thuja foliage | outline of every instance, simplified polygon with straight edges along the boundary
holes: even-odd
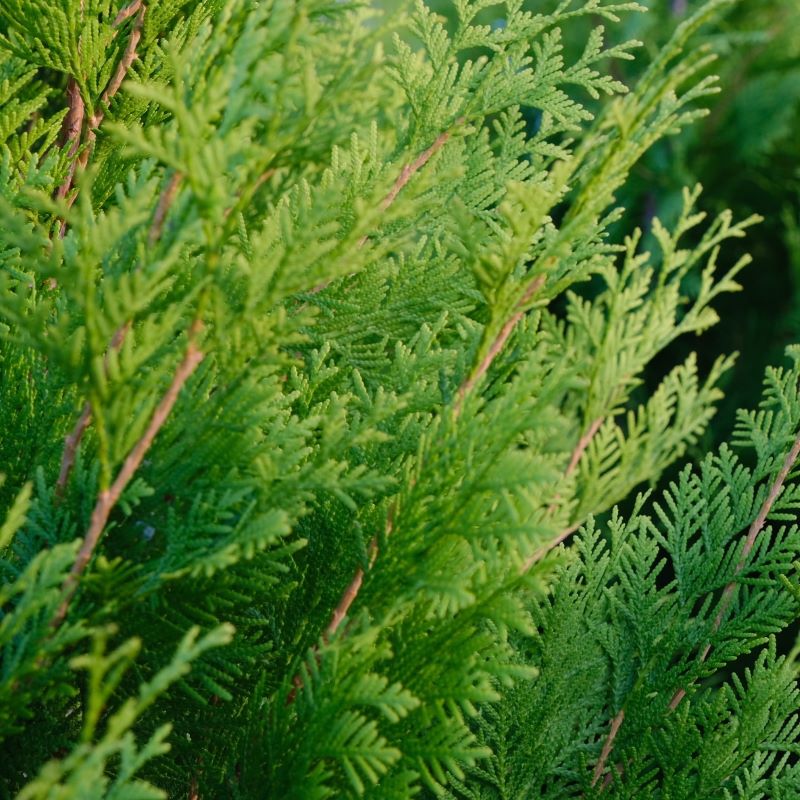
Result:
[[[800,362],[768,373],[761,408],[741,415],[732,445],[683,470],[663,495],[641,495],[629,516],[610,510],[659,478],[699,438],[714,412],[729,355],[702,372],[693,356],[666,369],[656,390],[648,391],[643,371],[678,339],[698,335],[718,321],[714,307],[748,261],[727,255],[755,219],[698,213],[699,186],[686,188],[676,223],[651,222],[647,249],[639,231],[618,242],[609,231],[629,213],[616,203],[632,169],[652,145],[693,123],[717,88],[710,52],[695,37],[735,0],[711,0],[684,21],[630,87],[614,76],[616,62],[632,58],[637,42],[606,46],[603,26],[643,11],[633,2],[565,0],[547,13],[528,12],[519,1],[456,0],[451,25],[422,4],[385,10],[325,0],[6,1],[0,7],[0,317],[2,616],[0,620],[0,792],[16,798],[634,797],[794,797],[798,793],[795,651],[785,655],[776,637],[796,619],[800,594],[795,575]],[[592,21],[579,55],[568,59],[563,40]],[[503,25],[482,25],[477,16],[490,4]]]

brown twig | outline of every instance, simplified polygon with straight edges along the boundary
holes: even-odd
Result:
[[[605,417],[599,417],[593,421],[585,434],[581,437],[573,451],[571,458],[565,473],[565,477],[568,477],[577,467],[585,451],[591,442],[604,421]]]
[[[381,211],[386,211],[393,204],[397,197],[413,176],[417,172],[443,147],[450,137],[450,131],[443,131],[434,141],[432,145],[420,153],[415,160],[404,166],[389,191],[380,202],[379,207]],[[310,289],[309,294],[314,294],[318,293],[327,287],[331,281],[326,280]],[[358,248],[363,247],[369,239],[369,235],[365,235],[358,240]],[[457,123],[464,122],[462,117]]]
[[[333,611],[329,622],[323,635],[323,642],[327,642],[335,634],[342,622],[346,617],[361,588],[366,571],[360,566],[343,593],[337,605]],[[297,693],[303,686],[303,681],[299,674],[295,674],[292,680],[293,687],[287,696],[286,705],[290,705],[294,702]],[[369,558],[368,569],[372,569],[378,554],[378,548],[377,537],[373,537],[369,544],[368,551]],[[392,533],[396,502],[391,505],[387,514],[386,531],[387,537]],[[316,654],[317,648],[312,651]]]
[[[568,477],[575,470],[589,445],[604,421],[605,417],[598,417],[591,424],[588,430],[581,437],[573,450],[567,467],[564,473],[564,477]],[[530,570],[532,566],[540,560],[549,552],[565,540],[580,527],[580,523],[574,523],[562,531],[554,538],[539,548],[526,559],[521,569],[523,575]],[[558,499],[558,495],[548,509],[550,513],[554,512]]]
[[[92,410],[91,404],[87,401],[84,406],[81,414],[72,431],[65,437],[65,445],[61,461],[59,474],[55,488],[55,497],[60,500],[63,496],[82,436],[91,422]]]
[[[453,411],[455,417],[459,416],[465,399],[472,391],[491,365],[504,346],[507,340],[527,310],[524,307],[538,290],[545,284],[546,277],[543,273],[534,278],[517,304],[517,309],[503,325],[500,331],[490,345],[485,355],[481,361],[459,387]]]
[[[179,188],[182,178],[182,173],[175,171],[171,177],[165,189],[158,202],[148,234],[147,241],[148,246],[151,248],[160,237],[162,232],[165,219]]]
[[[57,501],[62,498],[70,475],[83,434],[91,422],[92,412],[91,403],[87,401],[84,406],[82,412],[71,433],[67,435],[61,461],[59,473],[55,488],[55,494]],[[131,324],[128,320],[115,331],[104,359],[104,369],[107,373],[109,355],[112,350],[119,350],[130,328]]]
[[[109,515],[124,490],[136,472],[158,433],[168,418],[183,386],[205,356],[197,346],[195,340],[203,325],[196,319],[189,331],[186,353],[178,367],[166,392],[156,407],[144,433],[131,450],[111,486],[101,491],[91,516],[89,527],[75,561],[62,587],[64,598],[52,622],[54,628],[58,627],[64,619],[80,578],[91,558],[108,520]]]
[[[623,707],[617,714],[612,721],[610,730],[604,742],[600,756],[593,772],[591,787],[595,786],[604,772],[607,761],[612,751],[615,739],[626,715]]]
[[[277,168],[271,168],[262,172],[251,186],[239,193],[237,197],[237,202],[233,205],[225,209],[223,213],[223,218],[227,220],[231,213],[235,210],[240,207],[243,200],[251,201],[260,187],[265,183],[277,172]]]
[[[524,562],[520,570],[521,574],[525,574],[539,561],[547,555],[547,554],[579,529],[581,523],[574,523],[562,531],[555,537],[532,553]]]
[[[432,145],[418,155],[416,159],[409,164],[405,165],[396,179],[391,188],[382,200],[379,207],[381,211],[386,211],[394,202],[399,194],[413,176],[417,172],[443,147],[450,137],[450,131],[443,131],[434,141]],[[366,234],[359,241],[359,247],[363,246],[369,238]]]
[[[334,635],[355,600],[363,581],[364,569],[359,567],[350,583],[342,595],[341,599],[332,613],[330,621],[326,628],[324,637],[326,641]],[[373,537],[368,548],[369,561],[367,569],[371,569],[375,562],[378,554],[378,546],[377,537]],[[393,529],[396,501],[391,504],[387,513],[387,518],[385,530],[387,538],[391,533]]]
[[[332,613],[330,621],[325,630],[324,638],[326,641],[334,635],[349,611],[359,592],[362,584],[365,572],[363,568],[359,567],[350,583],[343,593],[338,604]],[[368,548],[369,560],[369,569],[373,566],[378,554],[377,538],[373,537]],[[387,537],[391,533],[393,517],[392,506],[387,517],[386,533]]]
[[[325,640],[333,636],[355,600],[362,584],[364,575],[364,569],[359,567],[332,614],[331,619],[325,631]],[[387,537],[392,533],[396,508],[396,501],[391,504],[387,513],[387,518],[385,530]],[[368,548],[369,561],[368,568],[371,569],[374,564],[378,554],[378,546],[377,537],[373,537]]]
[[[789,473],[800,455],[800,433],[793,444],[756,517],[749,528],[734,574],[737,577],[743,569],[750,554],[771,510],[781,491]],[[720,607],[712,624],[712,633],[718,631],[731,603],[738,584],[733,580],[726,585],[721,598]],[[687,693],[683,688],[676,692],[669,704],[670,710],[675,710]],[[707,643],[700,657],[700,664],[706,661],[711,649],[711,644]]]
[[[136,17],[129,40],[122,57],[111,79],[101,95],[97,108],[87,121],[85,149],[80,150],[80,135],[85,114],[85,103],[81,95],[75,78],[70,78],[67,89],[69,109],[63,129],[64,142],[72,142],[69,153],[71,161],[67,176],[56,192],[56,197],[60,199],[66,198],[69,209],[74,202],[77,194],[69,192],[73,186],[77,168],[85,169],[100,125],[111,100],[118,91],[137,56],[137,49],[142,33],[143,21],[146,8],[142,0],[135,0],[119,12],[113,23],[115,28],[132,16]],[[66,219],[61,224],[59,233],[62,238],[66,231]]]
[[[399,194],[413,176],[417,172],[443,147],[450,137],[450,131],[443,131],[435,140],[432,145],[418,155],[414,161],[404,166],[391,188],[381,201],[379,207],[381,211],[386,211],[393,203]],[[310,289],[309,294],[319,293],[329,285],[330,280],[326,280]],[[370,238],[366,234],[358,240],[358,248],[363,247]]]
[[[70,77],[67,87],[68,112],[64,120],[61,133],[62,147],[69,146],[68,155],[71,160],[68,175],[56,191],[56,198],[61,199],[67,195],[72,185],[76,163],[75,159],[80,145],[80,140],[85,112],[85,105],[76,80]]]
[[[114,28],[118,28],[125,20],[133,16],[139,12],[142,6],[142,0],[134,0],[130,4],[124,7],[120,11],[115,18],[112,24]]]
[[[382,201],[380,207],[382,211],[387,210],[395,200],[401,191],[407,184],[416,172],[418,172],[444,145],[450,137],[450,131],[444,131],[437,136],[432,145],[425,150],[412,162],[404,167],[394,183],[392,187]]]
[[[96,138],[96,131],[104,119],[105,113],[111,101],[118,91],[137,56],[137,48],[141,37],[146,6],[141,2],[135,2],[119,13],[118,18],[120,22],[135,14],[136,18],[126,47],[114,73],[111,79],[101,95],[97,108],[88,120],[87,137],[90,146]],[[118,24],[115,19],[115,26]]]

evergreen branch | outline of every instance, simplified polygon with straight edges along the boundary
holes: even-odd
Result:
[[[365,572],[364,567],[359,567],[348,585],[345,589],[337,605],[333,611],[329,622],[323,635],[323,642],[327,642],[336,632],[347,615],[361,588]],[[286,704],[291,705],[294,701],[297,691],[302,688],[303,684],[300,674],[295,674],[292,680],[293,687],[287,697]],[[377,537],[373,537],[369,544],[368,551],[369,560],[368,569],[372,568],[378,555],[378,546]],[[390,535],[393,529],[394,515],[396,507],[396,502],[391,505],[387,514],[386,531],[386,537]],[[313,652],[317,652],[316,646]]]
[[[546,275],[540,275],[532,280],[517,305],[518,310],[508,319],[491,345],[486,355],[460,387],[454,409],[454,415],[458,418],[465,396],[472,391],[500,352],[516,326],[525,313],[525,306],[546,281]],[[382,208],[388,208],[413,174],[426,163],[429,159],[449,139],[449,134],[444,133],[410,165],[404,168],[391,191],[384,200]],[[364,574],[363,568],[359,567],[332,614],[331,620],[326,630],[326,636],[330,636],[336,631],[355,600],[362,585]],[[369,546],[370,559],[369,566],[373,565],[378,554],[377,541],[374,537]],[[393,525],[393,506],[388,514],[386,527],[387,537],[391,532]],[[580,453],[571,460],[569,470],[574,469],[573,460],[577,463]],[[588,445],[588,440],[581,448],[581,453]]]
[[[544,284],[546,280],[546,275],[539,275],[531,281],[517,305],[517,309],[505,323],[489,348],[485,356],[459,388],[453,413],[456,418],[460,415],[461,407],[466,396],[473,390],[502,349],[512,332],[526,311],[524,307]],[[333,635],[349,611],[359,592],[364,578],[364,569],[359,567],[341,597],[333,612],[325,633],[326,638]],[[388,208],[414,173],[420,169],[449,138],[449,134],[445,132],[411,164],[405,167],[382,203],[382,208]],[[566,474],[571,474],[591,438],[582,437],[571,459]],[[369,547],[369,568],[373,565],[378,554],[377,539],[373,538]],[[393,525],[394,505],[387,516],[386,535],[390,535]],[[593,425],[592,435],[597,430]]]
[[[116,28],[135,14],[136,18],[129,39],[122,57],[111,79],[101,95],[98,107],[88,119],[85,148],[79,155],[81,125],[85,114],[85,103],[81,95],[75,78],[70,78],[67,90],[69,101],[69,109],[64,128],[67,141],[73,140],[69,153],[71,161],[67,176],[57,191],[57,198],[68,197],[66,206],[70,209],[77,195],[68,196],[74,182],[77,167],[85,168],[97,135],[97,131],[104,118],[106,109],[121,86],[131,66],[137,57],[137,48],[142,35],[143,21],[146,8],[142,0],[135,0],[119,12],[112,25]],[[60,225],[59,235],[63,237],[66,231],[66,219]]]
[[[578,522],[571,525],[562,531],[555,537],[532,553],[524,562],[520,571],[522,575],[526,573],[531,569],[531,567],[556,547],[579,529],[581,523]]]
[[[57,628],[65,618],[72,597],[77,587],[79,579],[89,562],[108,520],[109,515],[126,487],[136,472],[158,433],[169,416],[182,388],[204,357],[203,353],[197,346],[195,340],[202,327],[200,320],[195,320],[190,327],[186,352],[174,375],[169,387],[156,408],[144,433],[129,453],[112,485],[101,491],[91,516],[90,524],[71,570],[62,587],[65,596],[52,622],[52,627]]]
[[[750,554],[772,508],[781,491],[788,475],[800,455],[800,434],[798,434],[789,452],[785,458],[783,464],[746,536],[740,557],[735,569],[734,575],[738,576],[745,566],[747,558]],[[718,611],[712,625],[712,633],[718,631],[729,608],[738,584],[733,579],[725,586]],[[669,708],[674,711],[688,692],[683,688],[678,690],[670,701]],[[711,650],[711,644],[707,643],[700,657],[700,664],[705,662]]]
[[[577,467],[582,457],[592,440],[604,421],[605,417],[599,417],[593,421],[585,434],[581,437],[573,451],[567,468],[565,471],[565,477],[568,477]]]
[[[471,393],[499,354],[513,331],[526,312],[526,305],[546,281],[546,276],[541,274],[532,280],[517,304],[517,309],[502,326],[483,358],[461,385],[457,391],[457,396],[453,411],[454,416],[458,418],[467,395]]]
[[[143,23],[146,7],[142,2],[135,2],[120,12],[114,26],[136,13],[136,18],[126,47],[122,57],[111,79],[101,95],[97,110],[89,117],[87,135],[88,145],[92,145],[96,138],[96,132],[103,120],[107,109],[111,101],[118,91],[137,56],[137,49],[142,33]],[[86,155],[82,157],[83,161],[81,166],[85,165],[89,149],[87,148]],[[127,12],[135,5],[134,11]]]
[[[450,130],[440,133],[434,141],[427,149],[420,153],[414,161],[404,166],[389,191],[384,197],[380,204],[381,211],[386,211],[393,204],[397,197],[410,180],[444,145],[451,136]],[[358,243],[361,248],[369,238],[365,234]]]
[[[247,202],[251,201],[261,186],[269,180],[276,172],[277,168],[269,168],[260,173],[254,182],[248,187],[240,192],[236,203],[230,207],[226,208],[223,214],[224,219],[228,219],[232,213],[236,213],[240,212],[244,201]]]
[[[334,635],[356,598],[361,587],[365,573],[363,568],[359,567],[350,583],[343,593],[341,599],[332,613],[330,621],[325,631],[325,638],[328,639]],[[378,554],[378,548],[377,537],[373,537],[368,548],[369,561],[368,568],[371,569],[374,564]],[[393,527],[395,504],[392,504],[387,515],[386,532],[387,537],[391,534]]]
[[[66,487],[83,434],[91,422],[92,411],[90,402],[87,401],[77,422],[71,433],[67,435],[61,461],[59,473],[55,488],[56,499],[62,498]],[[157,205],[147,239],[148,246],[152,247],[161,235],[164,220],[175,197],[183,175],[176,172],[171,178]],[[115,331],[109,346],[111,350],[119,350],[131,326],[132,321],[128,320]],[[108,369],[108,351],[104,360],[104,371]]]
[[[381,201],[379,207],[381,211],[386,211],[393,204],[397,197],[410,180],[444,145],[450,137],[450,131],[441,132],[431,145],[417,156],[415,160],[404,166],[389,191]],[[309,294],[316,294],[323,290],[329,285],[330,281],[326,280],[310,289]],[[365,234],[358,242],[358,248],[363,247],[370,238]]]
[[[736,577],[742,571],[768,516],[784,485],[786,478],[800,455],[800,434],[798,434],[755,518],[749,528],[735,572]],[[613,719],[598,761],[593,772],[592,786],[595,786],[603,773],[617,735],[625,716],[624,706]],[[738,584],[733,579],[725,586],[718,611],[712,624],[712,633],[719,629],[731,603]],[[687,693],[687,688],[681,688],[673,696],[669,704],[670,711],[675,711]],[[699,660],[701,664],[705,662],[711,650],[711,644],[707,642]],[[603,786],[608,785],[610,776],[606,777]]]
[[[419,154],[415,160],[405,165],[397,177],[389,191],[381,201],[379,207],[381,211],[386,211],[393,204],[397,197],[410,180],[444,145],[450,137],[450,130],[440,133],[431,145]],[[328,286],[331,281],[324,281],[311,289],[309,294],[317,294]],[[369,239],[369,235],[364,235],[358,242],[358,248],[363,247]],[[463,117],[456,122],[463,123]]]

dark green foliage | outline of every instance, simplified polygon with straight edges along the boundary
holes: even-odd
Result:
[[[12,1],[0,7],[0,187],[0,518],[0,796],[26,798],[627,797],[792,797],[798,784],[796,656],[782,641],[797,616],[796,529],[800,367],[769,371],[760,410],[741,416],[731,444],[678,472],[669,470],[705,437],[735,360],[729,349],[712,359],[689,351],[748,272],[740,242],[760,219],[757,205],[707,218],[697,204],[732,198],[708,170],[706,202],[694,177],[638,230],[642,177],[666,147],[690,154],[698,126],[745,112],[748,94],[770,85],[791,106],[791,67],[752,60],[735,110],[716,97],[746,12],[732,0],[701,3],[677,26],[631,2],[568,0],[528,11],[521,2],[456,1],[443,17],[422,3],[387,10],[325,0],[136,0],[124,7],[108,0]],[[785,107],[749,165],[765,171],[782,152],[791,113]],[[798,255],[797,219],[786,196],[786,249]],[[635,496],[668,474],[666,490]],[[638,26],[646,55],[626,32]]]

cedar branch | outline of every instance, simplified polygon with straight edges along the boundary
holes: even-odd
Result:
[[[74,202],[77,194],[69,192],[73,186],[77,167],[85,168],[95,141],[98,129],[105,115],[105,110],[114,96],[118,91],[137,56],[137,47],[142,35],[143,21],[146,8],[142,0],[135,0],[119,12],[113,23],[115,29],[129,18],[135,15],[135,21],[123,55],[111,79],[101,95],[97,110],[87,119],[86,141],[84,149],[79,153],[80,145],[80,134],[85,113],[85,104],[75,78],[70,78],[67,89],[69,109],[63,131],[66,142],[72,141],[69,153],[71,161],[67,176],[55,195],[60,199],[66,198],[68,209]],[[66,231],[66,220],[61,222],[59,234],[62,238]]]
[[[440,133],[431,145],[425,150],[412,162],[404,167],[390,190],[381,202],[381,210],[385,211],[391,206],[399,194],[416,172],[418,172],[444,145],[450,137],[450,131],[445,131]]]
[[[501,350],[514,329],[526,312],[524,307],[545,282],[547,276],[539,275],[530,284],[517,305],[517,309],[502,327],[500,332],[491,345],[486,355],[464,383],[459,388],[453,414],[458,417],[464,400],[477,384]],[[380,205],[381,210],[387,210],[410,180],[444,145],[450,137],[450,131],[443,131],[435,141],[412,162],[404,167]],[[343,593],[332,615],[325,632],[325,639],[334,634],[349,611],[357,596],[363,583],[364,569],[359,567]],[[370,568],[374,563],[378,554],[377,541],[374,537],[369,546]],[[287,699],[287,703],[293,702],[296,690],[302,686],[297,675],[293,680],[294,688]],[[393,523],[392,509],[387,518],[387,535],[391,532]],[[365,244],[368,237],[364,236],[359,242],[359,248]],[[320,291],[326,284],[313,288],[312,293]]]
[[[523,575],[530,570],[534,564],[541,560],[544,556],[574,533],[580,527],[580,523],[574,523],[562,531],[555,537],[532,553],[524,562],[520,571]]]
[[[124,7],[120,11],[115,18],[112,24],[114,28],[118,28],[125,20],[133,16],[139,12],[142,6],[142,0],[134,0],[130,4]]]
[[[767,495],[749,529],[733,576],[738,576],[742,571],[759,535],[765,524],[768,515],[781,492],[789,473],[800,455],[800,434],[798,434],[777,475]],[[726,585],[722,595],[719,609],[712,625],[712,634],[719,629],[731,603],[738,584],[733,580]],[[687,693],[683,688],[676,692],[669,704],[670,710],[675,710]],[[711,644],[707,643],[700,657],[700,664],[706,661],[711,649]]]
[[[518,303],[518,309],[503,326],[486,355],[468,379],[463,383],[458,392],[454,413],[458,416],[463,401],[468,393],[472,391],[501,350],[516,325],[525,313],[523,307],[545,282],[545,275],[540,275],[533,280]],[[362,584],[364,575],[364,569],[359,567],[350,583],[346,588],[332,615],[331,620],[326,630],[326,635],[333,635],[355,600]],[[405,169],[396,183],[397,191],[390,192],[387,207],[416,170],[426,162],[435,151],[436,143],[442,140],[439,148],[446,140],[446,134],[442,134],[431,147],[427,150],[411,165]],[[371,568],[378,554],[376,539],[372,539],[369,550]],[[387,520],[387,535],[391,532],[393,524],[392,509]]]
[[[178,367],[167,390],[155,409],[145,432],[130,451],[112,485],[100,492],[90,520],[90,524],[73,566],[62,587],[64,598],[52,622],[54,628],[58,627],[64,619],[80,578],[91,558],[108,520],[110,514],[122,493],[136,472],[158,433],[166,421],[173,408],[181,390],[204,356],[194,341],[203,325],[196,319],[189,331],[189,339],[185,355]]]
[[[586,433],[582,436],[574,449],[569,463],[564,476],[568,477],[576,468],[582,457],[592,440],[604,421],[605,417],[597,417],[591,424]]]
[[[734,575],[738,576],[743,569],[768,516],[784,485],[789,473],[800,455],[800,434],[798,434],[757,515],[749,528]],[[596,784],[603,772],[625,713],[623,708],[613,720],[593,775],[592,787]],[[737,586],[733,579],[725,586],[718,611],[712,624],[712,632],[717,632],[728,610]],[[687,689],[682,687],[673,696],[669,704],[669,710],[674,711],[686,695]],[[700,664],[706,661],[711,649],[711,644],[707,643],[700,657]]]
[[[384,197],[380,204],[381,211],[386,211],[393,204],[397,197],[413,176],[417,172],[443,147],[450,137],[450,131],[441,132],[431,145],[425,150],[421,152],[413,162],[404,166],[388,193]],[[366,234],[358,242],[360,248],[369,240]],[[315,292],[320,290],[315,288]]]
[[[87,138],[91,146],[96,138],[96,131],[104,119],[105,111],[118,91],[137,56],[137,49],[142,33],[143,23],[146,7],[142,2],[130,4],[137,7],[124,17],[125,8],[117,17],[122,21],[135,13],[136,17],[129,39],[122,57],[111,79],[101,95],[97,109],[90,117],[88,123]]]
[[[343,593],[334,611],[323,635],[323,642],[327,642],[336,632],[348,613],[360,590],[365,573],[363,568],[359,567]],[[299,674],[295,674],[292,680],[293,687],[287,696],[286,704],[291,705],[294,701],[298,690],[302,689],[303,683]],[[378,555],[378,548],[377,537],[373,537],[368,548],[369,561],[368,568],[372,568]],[[396,502],[391,505],[387,514],[386,533],[387,537],[392,533]]]
[[[327,640],[334,635],[356,598],[361,587],[365,573],[363,568],[359,567],[350,583],[345,590],[338,604],[332,613],[330,621],[325,631],[325,639]],[[378,554],[377,538],[373,537],[368,548],[369,562],[368,568],[372,569]],[[394,510],[396,506],[392,505],[387,515],[386,532],[387,537],[391,534],[393,527]]]
[[[55,488],[55,495],[58,500],[63,496],[82,436],[90,424],[92,415],[92,408],[91,403],[87,401],[84,405],[82,412],[72,431],[65,437],[65,445],[61,461],[59,474]]]
[[[391,188],[380,203],[380,208],[383,212],[388,209],[413,176],[417,172],[443,147],[450,137],[450,131],[441,132],[431,145],[417,156],[411,163],[404,166]],[[327,640],[334,634],[346,616],[359,593],[365,573],[363,567],[359,567],[350,581],[333,611],[329,622],[326,627],[323,639]],[[373,565],[378,554],[377,538],[373,537],[368,548],[369,558],[369,568]],[[293,679],[294,686],[287,699],[288,704],[293,703],[297,690],[303,686],[301,680],[297,674]],[[393,524],[393,506],[387,516],[386,532],[388,536],[391,532]],[[322,291],[329,283],[323,282],[311,290],[311,295]],[[358,248],[363,247],[369,239],[365,234],[358,242]]]
[[[59,499],[63,496],[82,436],[91,422],[91,404],[87,401],[79,418],[71,433],[65,438],[65,447],[62,457],[60,469],[55,489],[56,498]],[[176,194],[182,176],[178,172],[174,173],[158,203],[148,235],[147,243],[150,247],[157,241],[161,234],[165,217]],[[110,350],[119,350],[125,338],[131,327],[131,321],[129,320],[117,329],[110,343]],[[104,369],[108,368],[108,352],[104,360]]]
[[[443,147],[450,137],[450,131],[441,132],[431,145],[419,154],[415,160],[404,166],[389,191],[382,200],[379,207],[381,211],[386,211],[393,204],[397,197],[413,176],[417,172]],[[315,286],[310,290],[309,295],[318,293],[329,285],[330,279]],[[369,235],[364,235],[358,242],[358,248],[363,247],[369,239]],[[463,122],[462,118],[457,122]]]

